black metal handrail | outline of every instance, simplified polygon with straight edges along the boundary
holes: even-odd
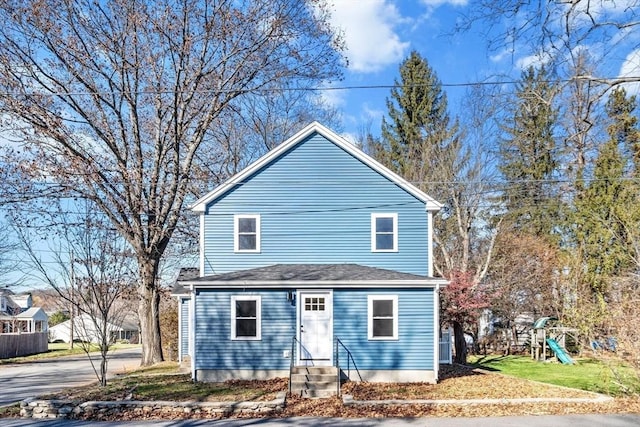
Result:
[[[295,357],[295,349],[296,345],[295,345],[298,340],[295,334],[292,338],[291,344],[290,361],[289,381],[288,388],[289,394],[291,394],[292,390],[292,372],[294,367]]]
[[[338,337],[335,337],[335,365],[337,369],[337,393],[339,397],[341,394],[341,371],[339,359],[340,347],[342,347],[346,353],[347,357],[347,377],[350,378],[351,362],[353,362],[354,369],[358,376],[360,381],[363,381],[360,373],[358,369],[354,358],[352,353]]]

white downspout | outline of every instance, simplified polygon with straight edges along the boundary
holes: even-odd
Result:
[[[194,288],[193,290],[193,285],[191,285],[191,295],[189,307],[190,324],[189,329],[189,349],[191,364],[191,374],[192,380],[197,381],[197,377],[195,368],[196,366],[195,341],[196,319],[195,313],[196,301],[196,293]]]
[[[434,301],[433,303],[434,309],[434,371],[435,381],[437,382],[439,378],[440,350],[440,336],[439,313],[439,299],[440,285],[438,284],[434,289],[433,295]]]

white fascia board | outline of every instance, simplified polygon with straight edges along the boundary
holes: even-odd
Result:
[[[314,288],[323,289],[331,289],[340,287],[351,288],[388,288],[392,287],[413,288],[436,288],[447,284],[447,280],[435,278],[431,280],[407,280],[385,281],[250,281],[242,282],[236,281],[184,282],[195,288],[264,288],[283,289],[281,288],[304,289],[310,289]]]
[[[220,186],[199,199],[188,208],[196,212],[204,212],[209,203],[227,192],[257,171],[287,151],[294,147],[310,135],[315,132],[321,135],[394,183],[424,203],[428,211],[439,211],[443,205],[432,198],[409,182],[357,148],[344,138],[317,122],[313,122],[281,144]]]

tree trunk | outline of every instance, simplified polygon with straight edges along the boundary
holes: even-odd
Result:
[[[156,280],[156,275],[159,261],[151,259],[139,259],[140,278],[139,293],[140,300],[139,305],[139,314],[142,351],[141,366],[148,366],[163,361],[162,347],[160,331],[159,313],[160,295]]]
[[[460,364],[466,364],[466,343],[464,335],[464,331],[461,323],[454,321],[452,322],[454,334],[455,353],[454,362]]]

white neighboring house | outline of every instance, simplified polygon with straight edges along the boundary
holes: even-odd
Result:
[[[74,326],[73,333],[73,339],[87,342],[98,343],[101,341],[100,334],[100,329],[101,321],[97,320],[96,323],[87,313],[74,317],[73,322]],[[120,326],[107,322],[107,330],[110,336],[110,342],[114,342],[119,339],[128,339],[134,332],[137,336],[137,326],[130,325]],[[62,341],[68,343],[71,338],[71,319],[49,328],[49,333],[50,341]]]
[[[30,333],[39,332],[46,332],[48,329],[48,316],[42,308],[38,307],[31,307],[32,299],[31,294],[16,294],[6,289],[0,289],[0,334]]]

